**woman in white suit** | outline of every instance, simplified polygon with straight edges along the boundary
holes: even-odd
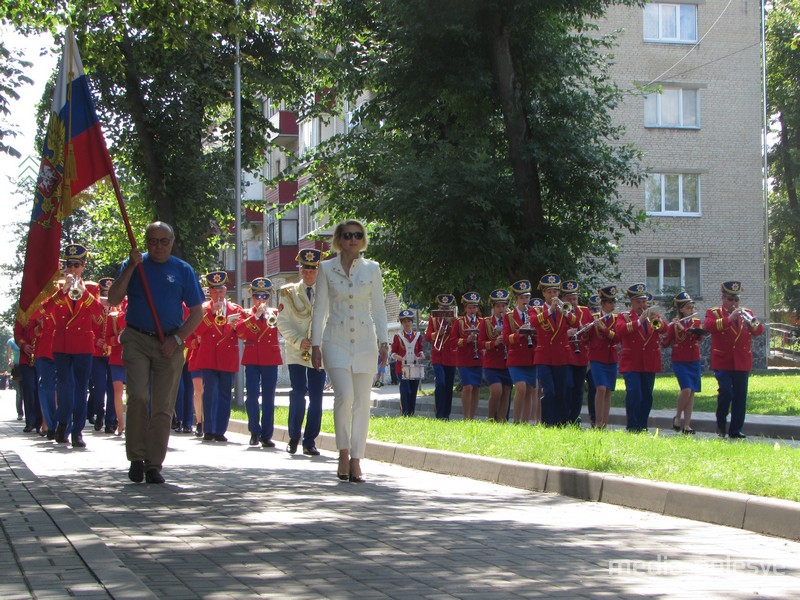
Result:
[[[364,458],[370,411],[370,395],[372,380],[377,359],[386,364],[388,353],[388,331],[380,265],[360,257],[368,243],[365,229],[359,221],[349,220],[336,225],[331,246],[338,256],[320,263],[312,320],[312,366],[319,371],[323,361],[334,390],[334,422],[339,459],[337,473],[339,479],[359,483],[363,480],[359,459]]]

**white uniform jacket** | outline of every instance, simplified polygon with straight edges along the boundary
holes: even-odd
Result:
[[[352,262],[349,278],[341,265],[341,258],[337,257],[320,263],[320,271],[316,284],[316,292],[312,320],[312,345],[321,346],[323,362],[327,369],[351,368],[354,373],[376,373],[379,343],[388,343],[387,315],[385,310],[381,271],[378,263],[359,257]]]
[[[299,282],[285,285],[280,288],[280,302],[277,323],[278,330],[285,341],[285,356],[287,364],[299,364],[311,368],[311,361],[302,361],[300,344],[303,339],[310,338],[312,307],[305,291],[306,286],[301,279]]]

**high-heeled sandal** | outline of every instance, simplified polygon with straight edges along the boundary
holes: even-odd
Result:
[[[675,417],[673,420],[673,424],[672,425],[674,432],[679,432],[681,431],[681,427],[677,424],[678,418],[679,417]]]
[[[339,480],[346,481],[350,478],[350,475],[347,473],[338,473],[337,471],[337,476]]]
[[[354,475],[351,473],[349,476],[349,482],[357,483],[361,483],[365,482],[365,480],[362,476],[358,476]]]
[[[685,427],[682,431],[683,434],[688,435],[695,435],[696,433],[696,431],[690,427],[686,428]]]

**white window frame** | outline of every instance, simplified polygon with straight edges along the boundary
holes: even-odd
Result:
[[[652,216],[662,216],[701,217],[701,201],[702,197],[701,188],[701,177],[699,173],[695,173],[687,172],[683,173],[667,172],[651,172],[646,175],[647,178],[658,177],[660,190],[660,210],[655,211],[648,208],[647,191],[649,187],[646,180],[644,185],[645,203],[646,214]],[[690,211],[684,210],[684,179],[687,177],[696,177],[696,181],[697,199],[697,211]],[[667,210],[667,178],[673,176],[678,176],[678,210]]]
[[[691,294],[694,299],[702,299],[702,263],[700,257],[678,257],[663,256],[659,257],[648,257],[646,260],[645,273],[648,274],[647,263],[658,260],[658,284],[653,286],[649,275],[646,275],[648,288],[655,297],[665,297],[668,293],[663,291],[664,287],[664,261],[680,261],[680,280],[678,288],[687,290]],[[697,281],[687,286],[686,275],[687,271],[686,266],[686,260],[697,261]]]
[[[643,40],[646,42],[651,42],[677,44],[692,44],[698,41],[698,5],[682,2],[674,2],[670,3],[662,2],[650,2],[643,8]],[[685,35],[681,27],[681,12],[688,9],[693,9],[694,13],[693,17],[694,27],[693,37],[681,37]],[[664,33],[664,24],[667,16],[665,13],[670,10],[674,19],[676,32],[674,37],[667,37]],[[648,17],[657,19],[657,28],[656,37],[647,37],[647,25]]]
[[[650,93],[645,96],[644,119],[645,128],[700,129],[701,125],[700,102],[700,94],[698,88],[691,87],[663,86],[659,92]],[[678,123],[665,123],[664,119],[663,100],[665,91],[678,91]],[[684,94],[691,92],[695,94],[694,108],[695,116],[695,123],[686,123],[687,117],[684,112],[684,105],[685,103]],[[655,102],[655,113],[656,119],[652,122],[648,122],[648,103]]]

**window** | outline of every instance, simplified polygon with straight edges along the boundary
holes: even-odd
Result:
[[[654,2],[646,5],[644,9],[644,19],[643,36],[645,41],[676,43],[693,43],[697,41],[697,5],[691,4],[674,4]]]
[[[645,98],[645,127],[653,127],[699,128],[699,94],[697,89],[692,89],[672,87],[663,87],[659,93],[647,94]]]
[[[671,296],[684,289],[691,295],[697,298],[701,297],[700,267],[700,258],[651,258],[646,260],[646,272],[648,289],[656,296]]]
[[[298,242],[298,229],[297,208],[282,213],[279,218],[276,210],[270,210],[267,216],[268,249],[274,249],[280,245],[287,246],[295,246]]]
[[[277,232],[276,210],[273,209],[268,212],[267,217],[267,245],[268,251],[278,247],[279,243]]]
[[[699,174],[675,174],[651,173],[646,176],[644,185],[645,193],[645,208],[647,213],[653,215],[700,215],[700,189]]]
[[[263,232],[263,225],[260,223],[251,223],[248,230],[243,231],[243,241],[245,245],[245,260],[250,261],[260,261],[264,259],[263,248],[263,242],[262,238]]]

